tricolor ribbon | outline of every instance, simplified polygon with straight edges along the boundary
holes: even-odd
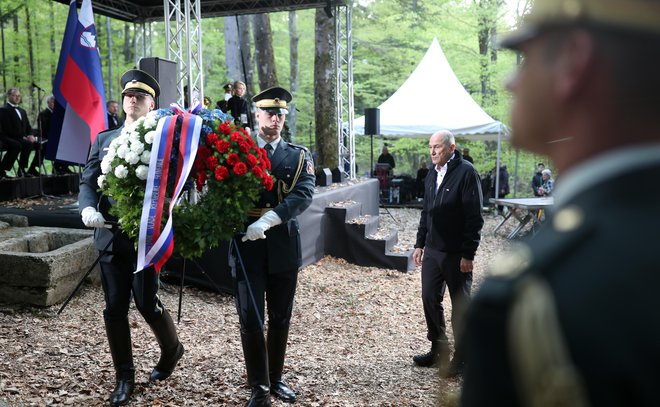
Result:
[[[203,119],[195,114],[200,110],[198,105],[185,112],[180,106],[172,104],[172,108],[176,115],[161,118],[158,123],[153,143],[142,212],[138,243],[137,272],[153,265],[158,272],[171,256],[174,248],[174,238],[172,217],[173,211],[192,168],[197,151]],[[179,142],[178,159],[175,180],[175,188],[169,203],[169,216],[161,232],[162,213],[165,202],[171,152],[176,124],[179,117],[182,117],[181,133]]]

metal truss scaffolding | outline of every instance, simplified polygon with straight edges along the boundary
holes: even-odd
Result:
[[[177,63],[177,81],[178,101],[180,105],[184,106],[184,87],[187,87],[188,93],[186,97],[190,105],[203,100],[204,90],[204,84],[202,58],[202,47],[201,0],[164,0],[165,20],[165,29],[167,52],[167,58]]]
[[[353,128],[354,112],[353,87],[352,28],[352,6],[339,6],[335,8],[336,72],[337,94],[338,146],[338,165],[339,169],[345,177],[352,179],[356,178],[355,155],[355,140]]]

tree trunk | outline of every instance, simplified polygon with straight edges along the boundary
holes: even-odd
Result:
[[[237,22],[238,18],[237,16],[227,16],[223,18],[224,24],[225,61],[226,66],[229,78],[232,82],[240,78],[244,78],[241,61],[241,50],[239,40],[239,34]]]
[[[112,35],[111,22],[109,17],[106,17],[106,24],[107,46],[107,53],[108,75],[107,84],[108,100],[113,100],[113,87],[114,83],[113,78],[113,63],[112,40]]]
[[[18,53],[15,53],[13,60],[13,84],[9,86],[20,86],[20,82],[19,71],[18,67],[20,66],[20,62],[19,58]],[[14,34],[15,32],[14,39],[14,46],[15,46],[14,50],[18,50],[23,48],[18,41],[19,34],[18,13],[14,13],[12,17],[13,26]]]
[[[59,56],[59,51],[56,44],[55,33],[55,19],[49,19],[50,25],[50,32],[49,34],[51,55]],[[49,77],[54,79],[57,67],[57,63],[58,59],[54,58],[50,58],[51,63],[50,64],[50,73]],[[54,11],[53,6],[54,2],[50,1],[49,4],[50,16],[54,15]],[[52,86],[52,79],[50,83]]]
[[[502,0],[482,0],[477,4],[478,22],[478,38],[480,58],[480,76],[482,100],[482,105],[489,105],[495,102],[496,93],[491,84],[491,64],[497,61],[497,52],[494,48],[492,42],[496,33],[498,13],[502,5]]]
[[[289,89],[294,97],[294,103],[292,103],[289,109],[289,114],[287,119],[290,135],[290,140],[295,141],[297,132],[296,129],[296,122],[295,95],[298,89],[299,75],[298,52],[298,48],[299,36],[297,30],[296,11],[289,11],[288,15],[290,46],[290,82]]]
[[[250,16],[243,15],[238,17],[238,30],[240,45],[242,62],[241,69],[241,73],[240,77],[243,78],[247,88],[246,98],[249,100],[255,93],[256,95],[254,84],[254,63],[251,50],[252,48],[250,24]]]
[[[31,99],[31,111],[33,112],[38,111],[39,97],[34,98],[34,92],[37,91],[37,95],[39,95],[38,89],[33,86],[34,82],[34,78],[37,77],[38,72],[36,70],[34,60],[34,55],[32,35],[30,14],[30,10],[27,3],[25,7],[26,23],[26,35],[28,54],[28,74],[31,81],[29,90]]]
[[[316,142],[316,167],[321,168],[338,168],[338,141],[336,88],[335,57],[335,41],[334,20],[328,17],[322,9],[317,9],[315,15],[315,55],[314,78],[315,100]]]
[[[124,25],[124,43],[123,48],[124,64],[128,64],[132,63],[132,50],[130,37],[130,23],[126,22]]]
[[[272,43],[272,36],[270,24],[269,15],[265,13],[261,14],[257,14],[253,16],[253,27],[255,47],[255,59],[257,70],[260,90],[263,90],[273,86],[277,86],[278,82]]]

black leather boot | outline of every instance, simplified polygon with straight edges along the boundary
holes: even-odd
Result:
[[[133,363],[130,330],[128,319],[113,321],[106,320],[105,323],[109,346],[113,361],[116,373],[116,383],[115,388],[110,396],[110,402],[111,406],[120,406],[128,404],[132,395],[134,388],[135,369]]]
[[[178,362],[184,354],[184,348],[179,339],[172,319],[167,310],[164,310],[162,316],[149,324],[155,335],[158,344],[161,350],[161,355],[157,364],[150,375],[149,381],[163,380],[169,377],[172,373]]]
[[[248,383],[251,388],[251,396],[245,407],[270,407],[271,403],[269,391],[268,364],[265,342],[263,335],[260,331],[256,333],[241,333],[241,338],[247,373]]]
[[[296,394],[287,384],[282,381],[282,375],[287,344],[288,334],[288,328],[278,329],[269,327],[268,331],[267,342],[268,359],[270,386],[270,392],[278,398],[286,402],[296,402]]]
[[[442,368],[447,366],[449,362],[449,348],[447,343],[442,341],[432,341],[432,346],[430,351],[424,354],[416,355],[412,358],[415,364],[422,367],[437,367]]]
[[[464,372],[465,364],[461,347],[457,345],[455,348],[454,354],[451,361],[445,369],[441,369],[440,373],[442,377],[447,378],[454,378],[458,376],[462,376],[463,372]]]

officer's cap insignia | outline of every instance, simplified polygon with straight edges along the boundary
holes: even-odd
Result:
[[[584,213],[579,207],[575,206],[570,206],[557,212],[553,218],[553,225],[556,230],[560,232],[568,232],[576,229],[583,223],[584,219]]]

